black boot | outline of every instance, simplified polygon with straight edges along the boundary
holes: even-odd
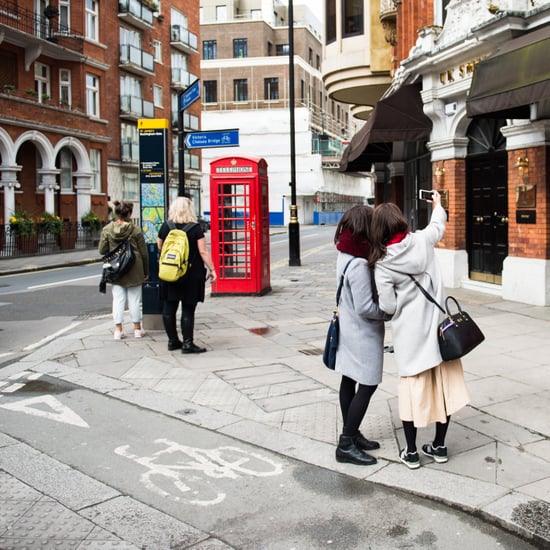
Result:
[[[380,444],[376,441],[372,440],[369,440],[362,435],[359,430],[354,437],[354,441],[356,445],[360,450],[367,451],[375,450],[380,448]]]
[[[182,333],[183,337],[182,354],[190,354],[203,353],[207,351],[206,349],[198,346],[194,344],[193,340],[194,330],[194,315],[184,310],[182,313],[181,324]]]
[[[162,315],[164,327],[168,337],[168,350],[170,351],[177,350],[182,348],[182,343],[179,339],[177,331],[177,327],[175,315],[174,316],[166,315]]]
[[[340,435],[339,442],[336,452],[336,460],[339,462],[346,462],[361,465],[372,465],[377,463],[376,458],[364,453],[358,448],[354,442],[354,438],[350,436]]]
[[[196,345],[191,341],[186,341],[184,340],[181,351],[182,354],[188,354],[203,353],[207,351],[206,348],[203,348]]]

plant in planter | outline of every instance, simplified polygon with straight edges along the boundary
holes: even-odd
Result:
[[[38,92],[35,90],[31,88],[30,88],[26,90],[25,93],[30,96],[36,97],[38,96]]]
[[[63,223],[60,217],[52,214],[48,212],[43,212],[38,220],[39,228],[46,233],[56,235],[60,235],[64,230]]]
[[[103,224],[102,221],[96,213],[91,210],[82,216],[81,220],[82,226],[88,228],[92,231],[96,231],[100,230]]]
[[[34,220],[30,217],[26,211],[21,210],[14,212],[10,218],[10,228],[13,233],[17,236],[26,237],[32,237],[35,233],[35,225]]]
[[[3,91],[8,94],[16,90],[16,89],[15,85],[11,84],[4,84],[3,87]]]

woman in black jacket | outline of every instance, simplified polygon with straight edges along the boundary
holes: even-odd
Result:
[[[192,201],[185,197],[177,197],[171,205],[168,214],[168,219],[174,223],[177,229],[183,229],[190,221],[195,224],[186,230],[189,242],[189,259],[190,265],[184,277],[176,282],[169,282],[161,281],[160,290],[160,296],[163,301],[163,322],[168,338],[168,351],[180,349],[185,354],[202,353],[207,350],[194,344],[194,322],[196,303],[204,301],[205,293],[205,281],[209,278],[212,282],[216,280],[216,275],[212,259],[207,247],[205,236],[201,227],[197,220]],[[168,223],[164,222],[159,231],[157,243],[159,252],[170,230]],[[178,336],[176,314],[181,302],[181,327],[183,343]]]

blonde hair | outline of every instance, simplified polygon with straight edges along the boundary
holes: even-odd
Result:
[[[168,214],[168,219],[176,223],[182,223],[197,222],[197,218],[192,201],[186,197],[179,196],[174,200],[170,206]]]

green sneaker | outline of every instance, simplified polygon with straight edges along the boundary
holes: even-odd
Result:
[[[422,446],[422,451],[425,455],[434,459],[438,463],[444,463],[448,461],[447,450],[446,446],[433,447],[432,444],[426,444]]]
[[[420,467],[419,456],[417,452],[412,453],[407,451],[406,447],[400,451],[399,459],[410,469],[416,469]]]

